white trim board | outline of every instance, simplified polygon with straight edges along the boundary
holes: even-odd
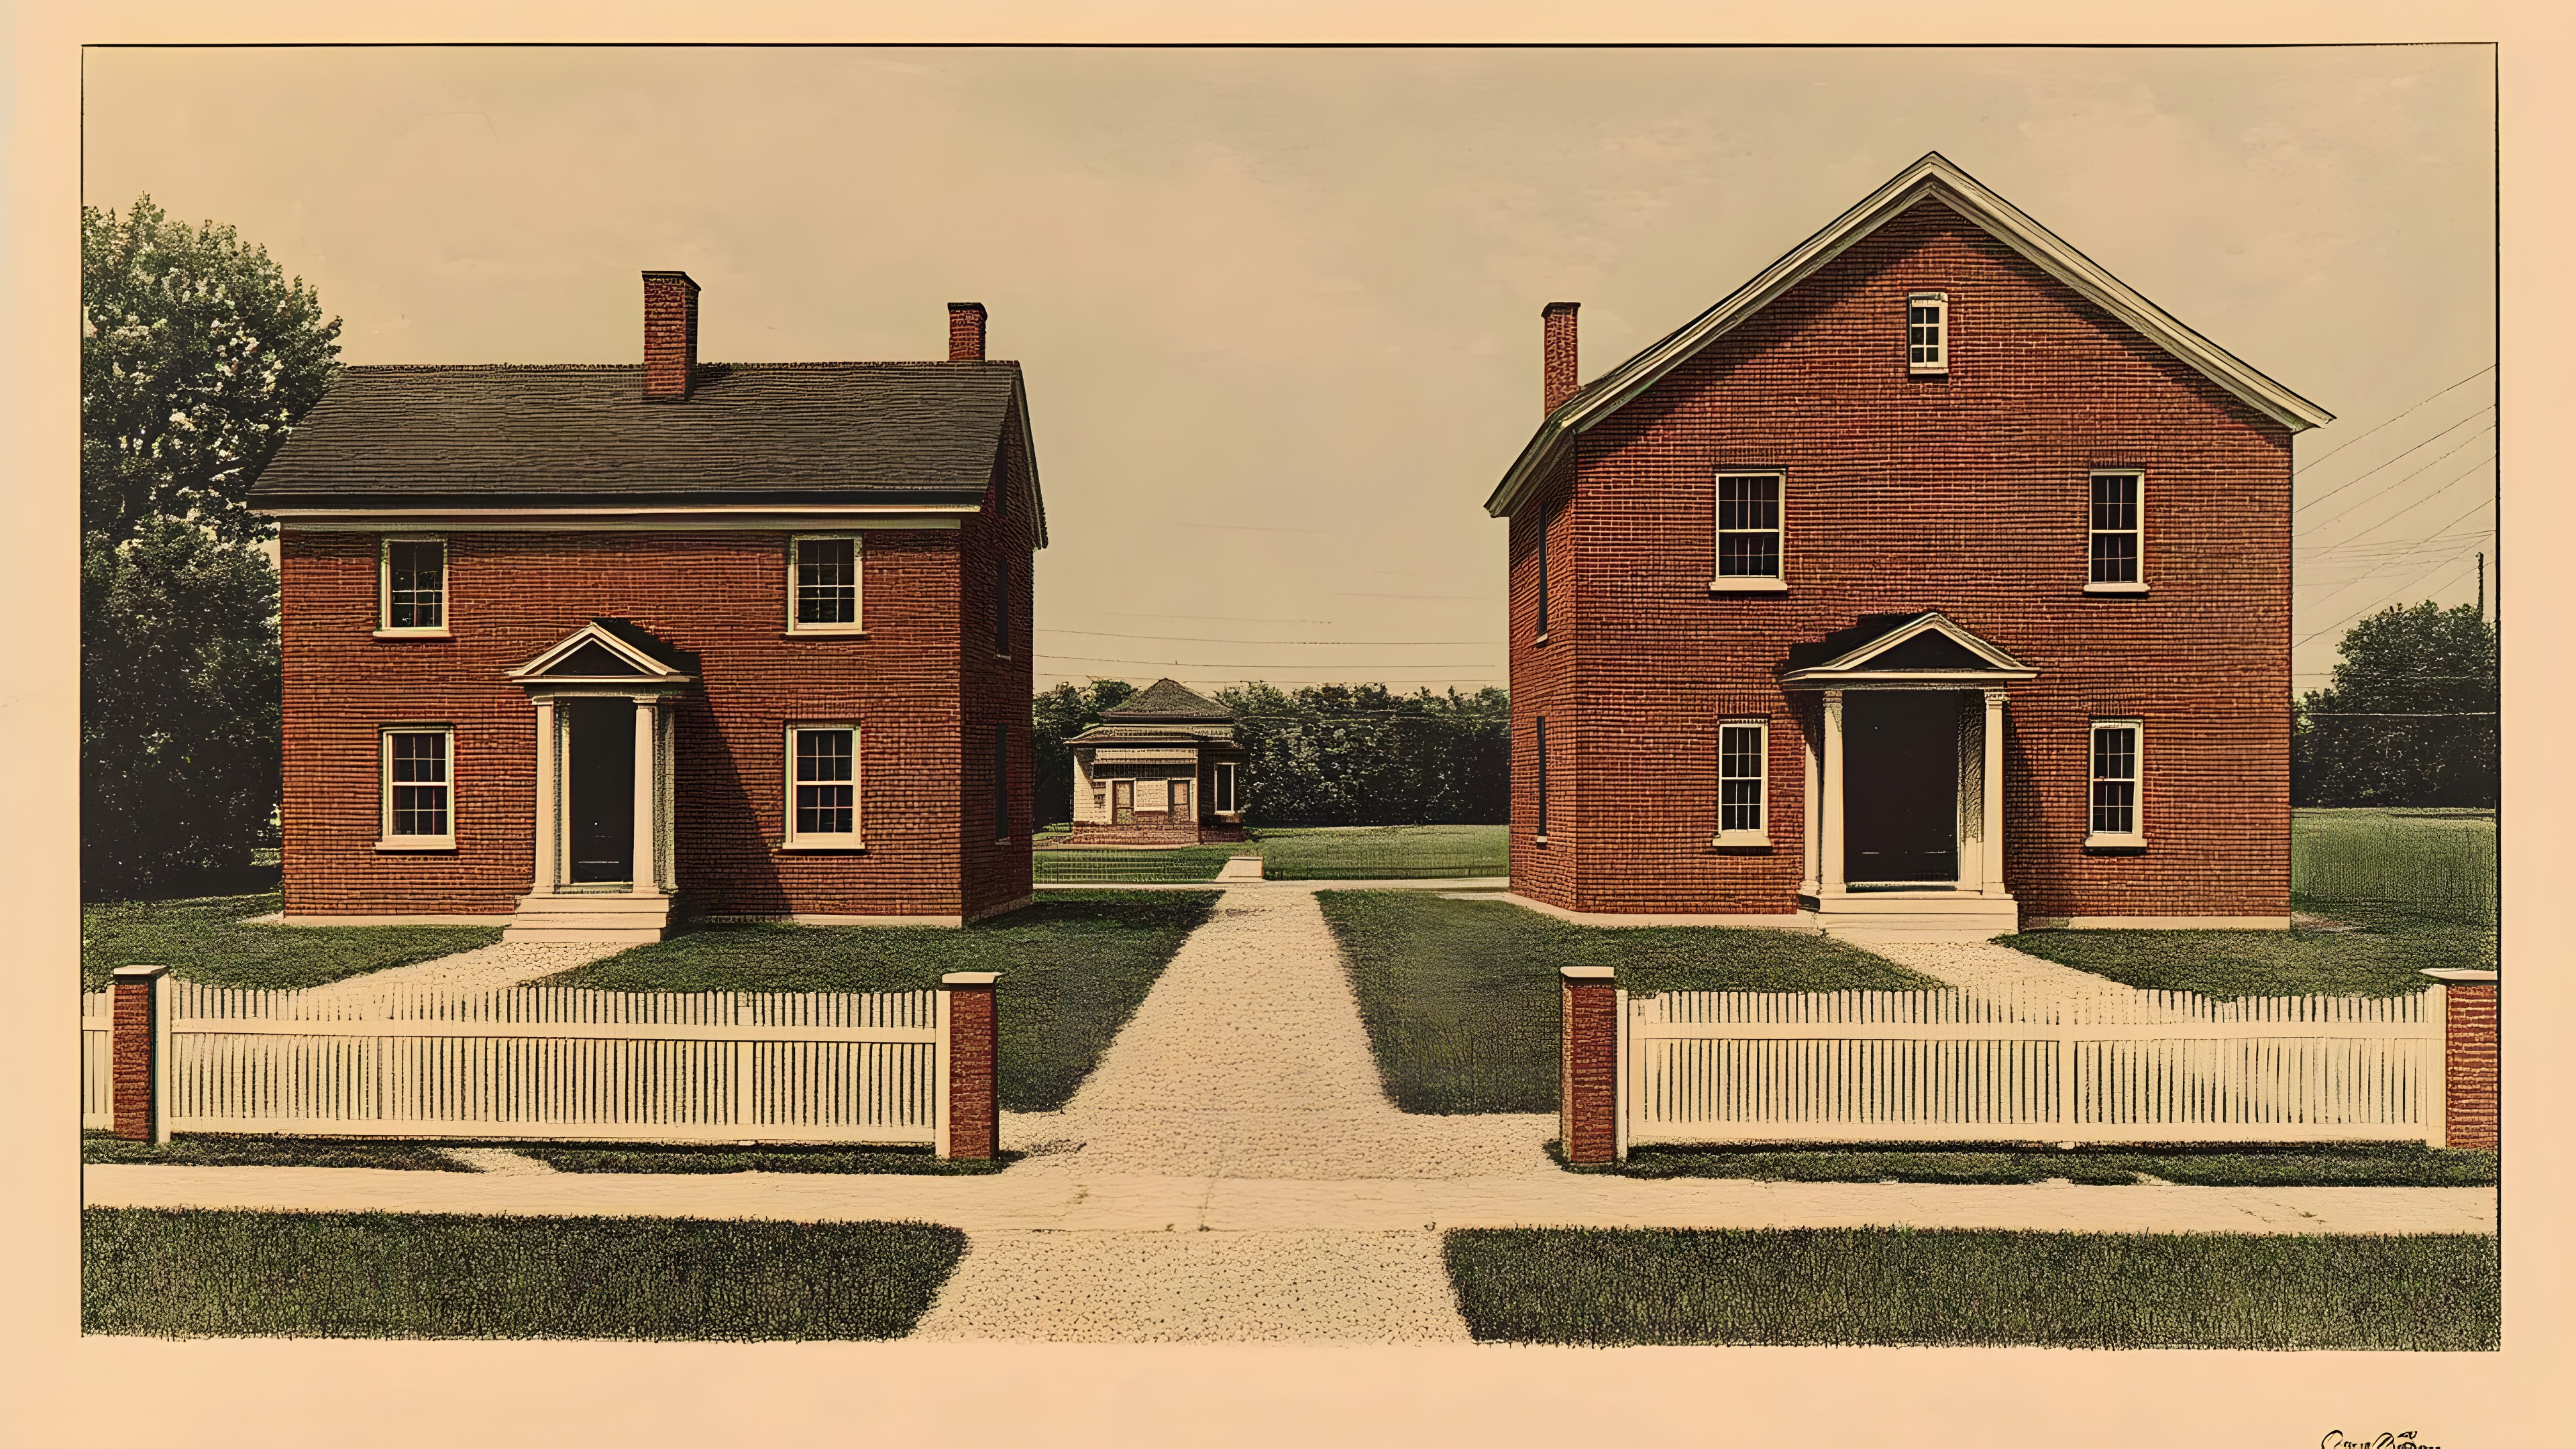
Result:
[[[1490,516],[1507,516],[1518,509],[1575,436],[1612,414],[1674,369],[1887,223],[1927,200],[1942,204],[2236,397],[2296,432],[2332,421],[2334,415],[2249,365],[2154,304],[1937,152],[1928,153],[1707,311],[1606,374],[1545,420],[1485,503]]]

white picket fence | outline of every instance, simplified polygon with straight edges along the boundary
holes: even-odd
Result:
[[[2294,997],[2221,1001],[2180,992],[2116,990],[2061,999],[2001,1000],[1954,990],[1908,992],[1620,994],[1620,1145],[1770,1142],[2289,1142],[2441,1140],[2444,1048],[2439,989],[2394,998]]]
[[[946,991],[863,994],[634,993],[524,987],[471,993],[428,990],[369,998],[217,988],[171,980],[167,1120],[173,1132],[609,1141],[930,1144],[940,1141],[946,1100]],[[105,993],[83,1000],[84,1125],[107,1125]]]
[[[111,992],[103,991],[83,993],[80,1002],[81,1032],[81,1122],[84,1130],[105,1130],[113,1127],[112,1054],[112,1011]]]

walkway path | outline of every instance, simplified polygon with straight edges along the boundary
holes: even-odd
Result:
[[[306,990],[307,1000],[336,1003],[380,1000],[399,993],[435,989],[475,992],[507,988],[571,969],[626,948],[621,945],[522,942],[506,944],[499,943],[409,965],[360,974]]]

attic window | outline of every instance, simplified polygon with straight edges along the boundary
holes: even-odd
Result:
[[[1913,374],[1946,374],[1947,368],[1946,292],[1916,292],[1909,297],[1907,326],[1909,372]]]

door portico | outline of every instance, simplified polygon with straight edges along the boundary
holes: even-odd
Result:
[[[1815,696],[1805,736],[1808,821],[1799,901],[1831,934],[1979,938],[2018,928],[2017,908],[2003,880],[2002,753],[2008,685],[2038,672],[1935,612],[1904,619],[1869,621],[1818,647],[1783,674],[1783,685]]]

